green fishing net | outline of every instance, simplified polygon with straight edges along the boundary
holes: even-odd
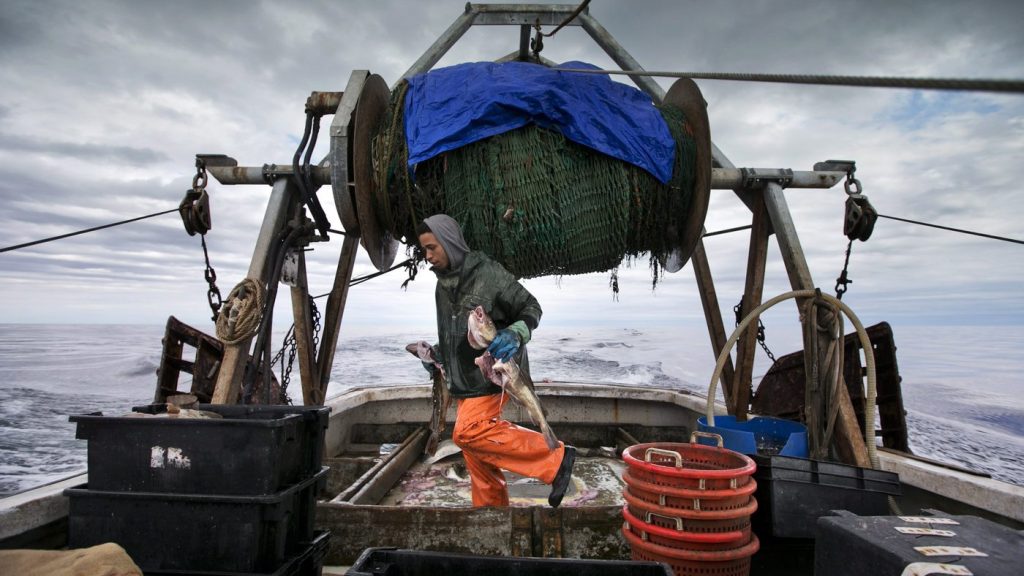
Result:
[[[530,125],[449,151],[416,165],[414,174],[408,169],[402,107],[408,83],[402,82],[392,93],[388,111],[372,144],[377,192],[372,200],[380,225],[411,246],[416,244],[415,228],[426,216],[445,212],[460,223],[469,246],[487,253],[518,277],[583,274],[611,270],[628,258],[636,259],[648,253],[657,280],[659,265],[681,242],[693,194],[695,145],[682,110],[668,106],[658,107],[677,145],[672,180],[666,186],[642,169],[566,139],[559,133]]]

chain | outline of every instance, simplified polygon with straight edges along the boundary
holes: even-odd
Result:
[[[766,343],[765,326],[759,317],[758,319],[758,325],[756,338],[758,343],[772,363],[774,364],[776,360],[774,355],[768,347]],[[744,294],[737,305],[735,305],[733,309],[735,314],[737,327],[741,323],[745,315],[742,308],[743,300],[745,298],[745,294]]]
[[[204,159],[197,157],[196,162],[196,173],[192,181],[192,188],[188,190],[178,209],[187,233],[192,236],[198,233],[201,237],[201,245],[203,250],[205,265],[204,277],[208,285],[207,299],[212,312],[211,320],[216,322],[223,303],[222,295],[216,284],[216,272],[210,262],[208,250],[204,235],[211,229],[211,220],[209,204],[209,197],[205,190],[208,180]]]
[[[286,394],[287,387],[290,382],[290,375],[293,367],[296,351],[294,329],[294,323],[286,334],[280,349],[270,362],[271,367],[279,362],[281,363],[281,379],[280,384],[282,393]],[[286,351],[288,352],[288,359],[286,364],[283,358]]]
[[[845,254],[845,261],[840,275],[837,279],[835,289],[837,299],[841,300],[843,295],[848,289],[848,285],[852,283],[852,281],[848,276],[848,269],[853,242],[852,238],[848,243],[848,244]]]
[[[281,364],[281,380],[280,382],[282,394],[287,397],[287,389],[290,382],[290,377],[294,364],[297,353],[297,349],[295,337],[295,326],[293,324],[286,335],[281,348],[270,362],[272,366],[280,362]],[[309,295],[309,301],[313,325],[313,350],[319,349],[319,341],[321,326],[321,315],[316,305],[313,297]],[[287,350],[287,363],[284,359],[284,355]]]
[[[773,364],[776,362],[775,355],[771,352],[766,343],[765,334],[765,328],[763,324],[759,320],[757,336],[757,341],[768,357]]]
[[[208,284],[208,302],[212,312],[212,319],[215,323],[223,302],[221,293],[216,284],[216,272],[210,263],[207,246],[205,239],[205,233],[201,237],[201,243],[203,250],[206,268],[204,274],[206,280]]]
[[[312,318],[313,328],[314,350],[319,350],[319,342],[321,327],[320,320],[321,322],[321,316],[314,299],[312,295],[308,295],[310,309]]]

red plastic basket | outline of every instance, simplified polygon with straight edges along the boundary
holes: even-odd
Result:
[[[650,443],[631,446],[623,452],[623,458],[629,467],[632,477],[640,481],[667,487],[694,490],[737,490],[752,481],[751,476],[756,471],[756,464],[747,456],[721,447],[721,436],[700,432],[693,432],[690,443]],[[709,436],[717,438],[719,446],[713,447],[696,443],[695,436]]]
[[[696,490],[677,488],[655,484],[636,478],[630,469],[623,472],[623,479],[632,494],[643,500],[657,505],[683,509],[706,511],[731,510],[747,506],[757,487],[756,481],[752,480],[734,489],[720,490]]]
[[[630,545],[633,560],[661,562],[668,564],[676,576],[748,576],[750,569],[750,558],[759,550],[759,541],[755,535],[751,534],[751,541],[735,549],[720,550],[684,550],[661,545],[645,540],[635,534],[624,523],[623,534]]]
[[[709,512],[670,508],[660,506],[643,501],[632,495],[631,489],[627,488],[623,493],[630,513],[638,518],[644,519],[651,518],[650,522],[655,525],[672,528],[682,524],[682,529],[689,532],[715,533],[742,532],[750,532],[751,515],[757,508],[756,500],[751,499],[749,506],[733,510]]]
[[[734,549],[748,543],[751,537],[749,526],[744,530],[716,532],[702,532],[686,531],[682,519],[667,517],[658,517],[648,513],[646,517],[646,521],[633,515],[626,505],[623,510],[624,526],[634,534],[642,539],[659,545],[686,550],[725,550]],[[654,523],[658,519],[676,523],[673,525],[665,526]]]

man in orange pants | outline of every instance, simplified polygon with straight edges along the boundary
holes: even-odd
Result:
[[[482,352],[471,347],[466,339],[468,316],[475,307],[482,306],[500,330],[487,349],[497,359],[504,361],[514,357],[522,370],[529,371],[525,346],[543,314],[539,303],[505,268],[482,252],[469,250],[457,221],[446,215],[440,214],[426,218],[417,229],[420,244],[438,279],[435,295],[439,341],[436,354],[446,373],[450,393],[458,402],[458,412],[452,439],[462,450],[471,478],[473,506],[508,506],[509,500],[503,469],[552,484],[549,504],[555,508],[559,505],[568,487],[575,458],[575,448],[560,443],[558,448],[550,450],[541,434],[518,426],[501,419],[501,410],[506,399],[500,388],[484,377],[474,361]]]

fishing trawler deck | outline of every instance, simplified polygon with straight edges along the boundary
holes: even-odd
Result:
[[[687,442],[706,406],[705,398],[680,390],[561,382],[536,385],[557,437],[581,450],[570,491],[559,509],[547,506],[548,485],[506,473],[512,499],[508,508],[472,508],[467,475],[448,439],[432,458],[423,453],[427,435],[423,422],[430,417],[430,392],[427,385],[353,389],[327,402],[332,408],[325,465],[332,466],[327,489],[317,509],[317,525],[334,533],[327,558],[330,564],[348,565],[366,548],[377,546],[497,555],[624,559],[631,554],[621,535],[623,492],[621,449],[641,442]],[[902,494],[894,500],[903,514],[917,514],[933,508],[981,516],[1019,528],[1024,526],[1024,489],[894,452],[879,452],[881,469],[900,473]],[[795,552],[770,546],[754,561],[770,564]],[[529,427],[528,418],[512,403],[505,410],[505,418]],[[725,413],[724,406],[716,405],[716,413]],[[455,409],[449,412],[449,433]]]

